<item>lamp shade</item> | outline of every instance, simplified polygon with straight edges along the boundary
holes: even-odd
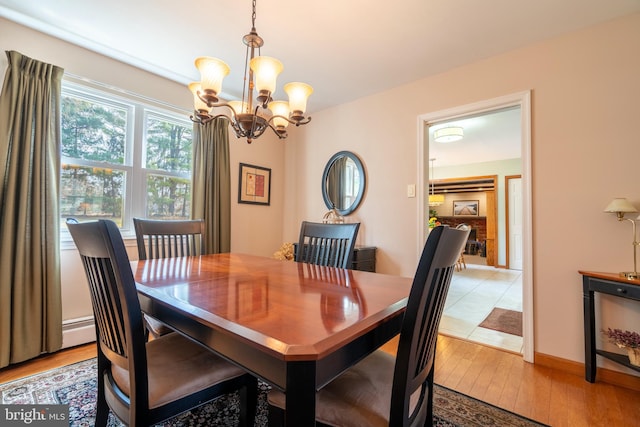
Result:
[[[289,104],[284,101],[274,101],[269,103],[268,107],[272,112],[274,116],[282,116],[288,118],[289,116]],[[273,117],[273,124],[277,127],[281,127],[286,128],[289,124],[288,120],[278,117]]]
[[[255,76],[255,88],[259,91],[266,91],[270,93],[274,93],[276,88],[276,82],[278,75],[283,71],[283,64],[278,60],[274,58],[266,56],[260,56],[252,58],[249,65]]]
[[[638,212],[634,205],[633,205],[625,198],[615,198],[605,208],[604,212],[615,213],[621,212],[622,213],[631,213]]]
[[[434,130],[434,137],[435,141],[443,143],[456,141],[462,139],[464,135],[463,127],[453,126],[448,126],[450,127],[445,127]]]
[[[194,100],[194,106],[195,110],[202,111],[202,110],[209,111],[210,109],[206,103],[198,96],[198,92],[202,92],[202,88],[200,82],[193,82],[188,85],[189,90],[192,92]]]
[[[233,109],[236,114],[239,114],[248,113],[248,104],[245,102],[235,100],[233,101],[228,102],[228,105]]]
[[[429,195],[429,206],[439,206],[443,204],[445,199],[444,195],[442,194],[433,194]]]
[[[200,57],[195,60],[195,65],[201,75],[201,85],[203,90],[212,90],[216,95],[220,95],[223,79],[230,73],[230,68],[225,62],[213,57]]]
[[[299,112],[300,114],[305,112],[308,98],[313,92],[313,88],[309,85],[304,83],[298,82],[292,82],[284,85],[283,89],[287,94],[289,98],[289,106],[291,112]]]

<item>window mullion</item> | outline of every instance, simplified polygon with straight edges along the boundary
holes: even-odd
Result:
[[[127,184],[128,191],[131,196],[129,200],[131,207],[131,215],[128,216],[128,223],[132,227],[132,219],[134,216],[141,217],[146,217],[146,174],[142,167],[143,162],[144,144],[144,123],[145,109],[138,103],[135,109],[134,130],[132,134],[133,143],[131,149],[132,160],[131,161],[132,171],[131,178]]]

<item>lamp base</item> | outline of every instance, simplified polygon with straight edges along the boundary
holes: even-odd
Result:
[[[619,275],[629,280],[633,280],[640,279],[640,273],[636,272],[620,272]]]

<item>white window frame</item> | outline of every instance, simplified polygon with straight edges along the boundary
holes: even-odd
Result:
[[[120,230],[124,238],[135,238],[135,232],[133,228],[133,217],[146,217],[146,185],[134,185],[134,183],[145,183],[149,174],[191,179],[191,171],[180,173],[143,168],[144,161],[146,134],[146,120],[149,115],[187,126],[193,123],[188,119],[190,112],[181,108],[123,90],[77,77],[65,75],[62,82],[62,96],[68,95],[77,96],[92,101],[127,109],[127,127],[125,141],[125,160],[123,165],[116,165],[109,163],[91,161],[61,156],[61,164],[71,163],[86,166],[105,167],[126,172],[124,190],[123,225]],[[61,226],[60,235],[61,243],[73,245],[72,239],[66,227]]]

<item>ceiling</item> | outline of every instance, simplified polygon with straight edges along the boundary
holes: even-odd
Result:
[[[309,113],[345,103],[460,66],[601,22],[640,11],[640,0],[401,0],[397,1],[345,0],[301,1],[297,0],[259,0],[257,4],[256,30],[265,41],[261,54],[278,58],[285,65],[274,98],[284,100],[283,83],[302,80],[315,88],[308,105]],[[251,0],[134,0],[55,0],[0,0],[0,16],[184,84],[200,79],[192,61],[199,56],[216,56],[229,64],[231,72],[224,82],[222,96],[232,100],[241,97],[245,55],[242,38],[251,28]],[[488,128],[493,119],[503,121],[508,119],[499,115],[484,117],[485,129],[470,122],[465,127],[466,148],[456,156],[450,155],[457,147],[443,147],[435,167],[446,165],[447,159],[473,152],[477,159],[488,140],[512,140],[512,136]],[[473,150],[468,149],[475,140],[479,145]],[[519,123],[509,128],[519,133]]]

